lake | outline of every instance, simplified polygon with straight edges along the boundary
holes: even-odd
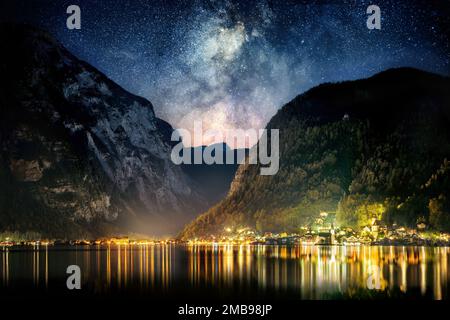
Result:
[[[200,246],[167,244],[169,245],[103,245],[81,246],[0,247],[0,288],[2,292],[44,291],[48,292],[66,290],[66,268],[70,265],[78,265],[81,270],[81,293],[86,294],[106,295],[113,293],[126,294],[130,293],[170,297],[179,294],[194,296],[200,292],[206,296],[261,297],[282,298],[288,296],[295,299],[326,299],[358,297],[358,292],[395,292],[395,296],[418,297],[437,299],[448,299],[450,282],[449,265],[450,247],[379,246],[327,246],[209,245]]]

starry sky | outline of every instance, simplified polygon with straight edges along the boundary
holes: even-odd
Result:
[[[28,22],[48,30],[74,54],[93,65],[130,92],[146,97],[152,102],[157,116],[167,121],[176,128],[192,129],[193,121],[202,119],[204,129],[262,128],[281,106],[306,90],[321,83],[363,78],[393,67],[410,66],[450,76],[449,48],[450,4],[449,0],[409,1],[339,1],[335,0],[321,1],[225,1],[169,0],[47,1],[31,1],[17,0],[6,5],[1,16]],[[81,7],[81,30],[67,30],[66,25],[66,7],[75,3]],[[366,26],[367,6],[377,4],[381,10],[381,30],[369,30]]]

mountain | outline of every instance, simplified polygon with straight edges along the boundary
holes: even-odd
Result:
[[[137,232],[155,235],[162,235],[176,232],[200,210],[206,210],[204,199],[197,191],[192,189],[192,181],[180,168],[172,163],[170,158],[171,146],[170,136],[173,129],[169,124],[156,117],[151,102],[126,91],[89,64],[78,59],[45,32],[25,25],[1,24],[0,29],[2,48],[0,55],[0,131],[0,231],[37,232],[46,236],[66,238],[99,236],[122,232]]]
[[[181,234],[181,238],[205,237],[222,233],[225,228],[250,227],[262,232],[298,231],[300,227],[309,225],[322,211],[335,213],[338,225],[359,228],[370,223],[373,218],[392,224],[414,226],[419,222],[424,222],[434,229],[450,231],[450,79],[445,77],[410,68],[388,70],[367,79],[318,86],[299,96],[279,110],[267,125],[268,129],[275,128],[280,130],[280,170],[275,176],[259,176],[259,165],[240,165],[227,197],[187,226]]]
[[[226,196],[240,163],[248,152],[248,149],[231,149],[227,144],[223,143],[217,146],[212,145],[211,147],[217,148],[215,147],[221,148],[223,153],[222,164],[205,164],[203,161],[202,164],[182,164],[181,166],[183,170],[192,180],[196,186],[195,188],[204,196],[210,205],[213,205]],[[190,158],[193,159],[195,152],[199,152],[203,153],[206,147],[204,146],[198,146],[200,147],[184,148],[182,152],[190,154]],[[235,160],[233,164],[226,164],[226,156],[227,152],[232,152]],[[215,156],[214,151],[211,156]]]

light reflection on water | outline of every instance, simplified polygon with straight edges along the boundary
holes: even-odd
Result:
[[[19,285],[49,289],[65,286],[66,266],[74,264],[80,266],[82,273],[82,287],[95,293],[115,291],[140,290],[144,292],[156,288],[170,293],[170,289],[175,286],[194,288],[209,287],[229,289],[251,288],[257,292],[268,290],[295,292],[302,299],[319,299],[330,293],[345,293],[358,288],[368,288],[368,277],[376,277],[378,288],[396,289],[406,293],[413,291],[437,299],[449,298],[448,286],[450,279],[448,272],[450,247],[402,247],[362,246],[358,247],[324,246],[253,246],[247,245],[231,246],[127,245],[112,245],[107,246],[45,247],[27,249],[19,248],[0,248],[1,263],[0,268],[1,280],[0,285],[3,289],[13,288]]]

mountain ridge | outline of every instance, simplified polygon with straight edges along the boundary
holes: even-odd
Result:
[[[224,164],[205,164],[202,160],[202,164],[182,164],[181,167],[186,174],[193,180],[197,187],[206,198],[209,204],[213,205],[225,197],[230,188],[231,183],[240,163],[248,153],[248,149],[232,149],[225,143],[219,143],[211,146],[222,148],[223,156],[222,160]],[[206,147],[206,146],[197,147],[183,148],[183,154],[185,152],[189,153],[192,160],[194,157],[195,150],[201,149],[202,153]],[[234,163],[230,164],[226,164],[226,152],[233,152]]]
[[[0,230],[28,232],[36,231],[48,236],[67,237],[95,236],[123,232],[137,232],[162,236],[174,232],[205,206],[203,197],[191,187],[191,179],[170,161],[171,144],[170,137],[172,129],[168,123],[156,117],[151,103],[146,99],[127,92],[94,67],[78,59],[45,31],[25,25],[1,24],[0,31],[5,49],[0,54],[1,81],[5,84],[0,91],[1,111],[1,165],[0,184],[5,192],[0,198]]]
[[[222,234],[225,228],[249,227],[262,232],[296,231],[309,224],[323,211],[337,212],[337,219],[341,224],[359,228],[375,216],[380,220],[412,226],[419,220],[424,220],[438,229],[449,229],[447,208],[448,204],[447,190],[448,178],[445,164],[450,157],[450,113],[449,78],[411,68],[398,68],[385,71],[366,79],[319,85],[298,96],[281,108],[267,124],[267,129],[280,129],[280,171],[276,176],[264,177],[257,175],[258,166],[240,165],[227,198],[200,216],[184,229],[180,236],[185,239]],[[422,185],[439,170],[445,173],[441,182],[444,186],[433,191],[421,189]],[[439,213],[432,206],[433,201],[438,203]],[[382,213],[372,209],[378,207]],[[434,217],[440,215],[438,223]]]

